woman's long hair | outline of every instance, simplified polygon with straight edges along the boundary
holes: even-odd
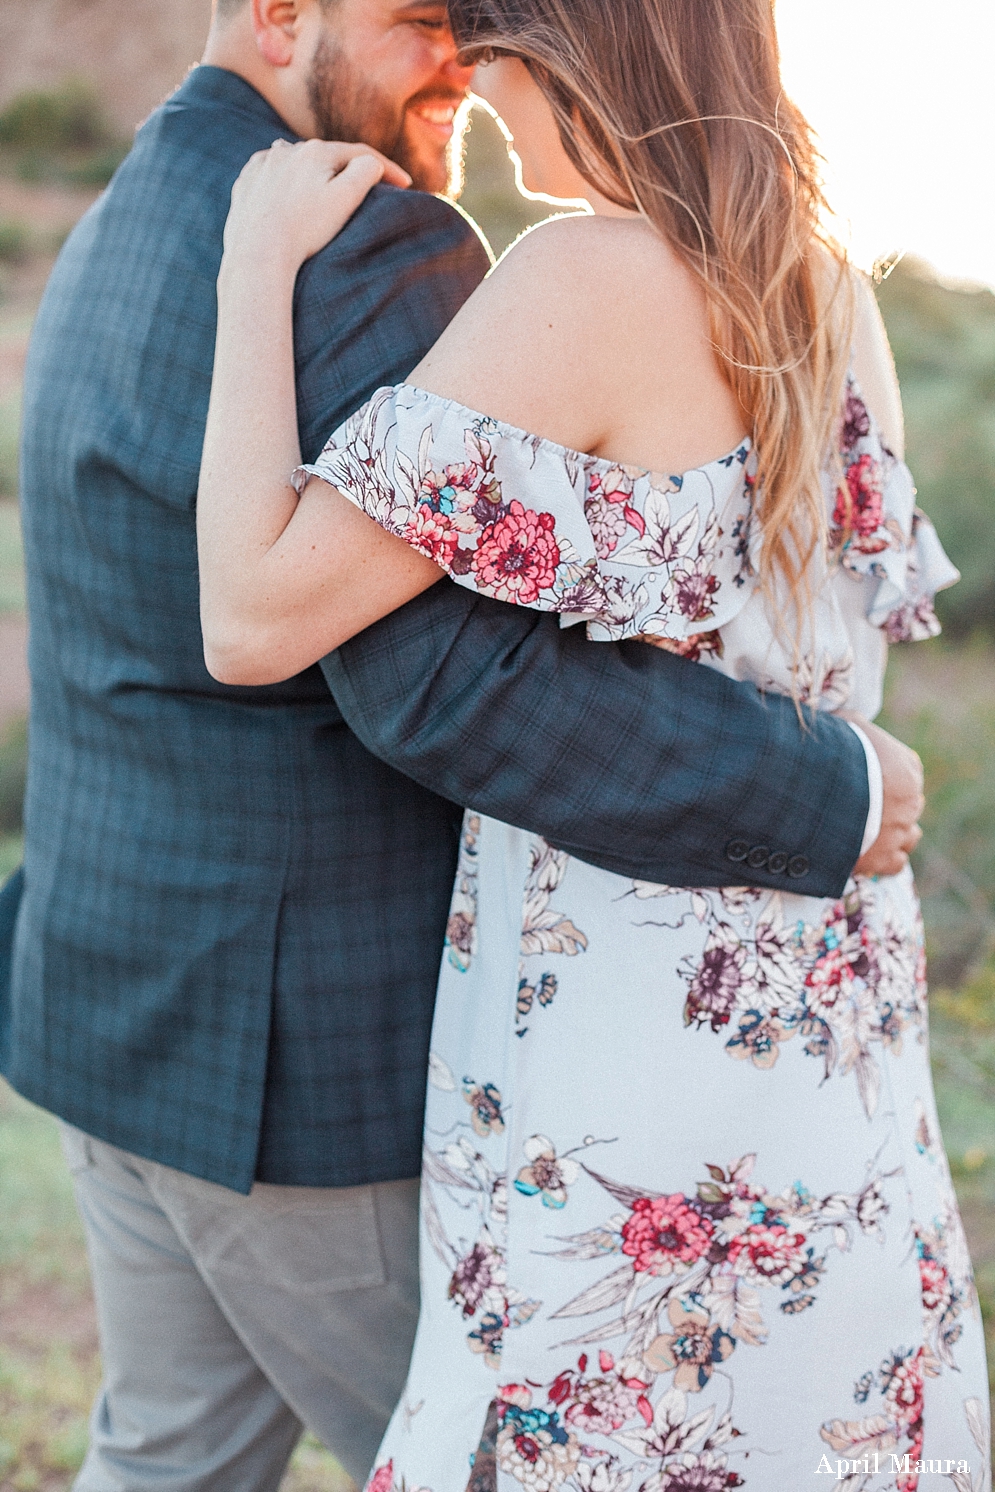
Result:
[[[645,215],[705,286],[713,341],[732,389],[752,421],[757,458],[757,510],[764,538],[761,572],[768,585],[777,571],[786,578],[795,605],[808,595],[804,571],[827,527],[821,483],[843,396],[853,325],[853,282],[844,251],[819,226],[824,202],[812,134],[802,114],[782,93],[772,0],[449,0],[456,41],[470,59],[503,52],[521,56],[553,108],[565,149],[585,179],[607,199]]]

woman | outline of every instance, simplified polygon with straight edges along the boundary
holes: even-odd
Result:
[[[476,84],[512,128],[529,186],[594,208],[535,230],[505,258],[403,387],[383,390],[331,439],[316,465],[298,471],[290,313],[295,275],[387,168],[370,153],[316,143],[273,150],[250,164],[234,196],[219,287],[218,351],[199,508],[205,645],[211,671],[227,682],[258,683],[292,675],[441,577],[586,625],[590,639],[637,637],[793,695],[800,708],[878,711],[887,640],[933,634],[932,592],[957,578],[926,520],[915,517],[892,364],[872,299],[819,228],[816,162],[805,122],[781,94],[770,0],[453,0],[455,35],[483,65]],[[468,812],[439,989],[426,1125],[421,1318],[407,1389],[386,1437],[372,1486],[662,1492],[739,1487],[787,1492],[828,1471],[854,1488],[915,1487],[917,1460],[981,1488],[986,1389],[977,1301],[937,1125],[927,1062],[921,929],[910,872],[852,884],[840,903],[750,890],[709,891],[633,883],[569,858],[532,835]]]

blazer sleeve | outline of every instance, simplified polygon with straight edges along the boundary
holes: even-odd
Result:
[[[492,261],[488,246],[471,221],[450,204],[428,194],[377,185],[338,237],[304,265],[298,277],[293,304],[299,435],[304,462],[314,461],[332,432],[383,384],[402,381],[426,353],[487,273]]]
[[[858,858],[869,805],[866,759],[859,739],[846,723],[824,714],[800,726],[793,702],[641,642],[590,643],[580,628],[560,629],[554,616],[481,597],[444,580],[329,655],[321,665],[346,722],[370,750],[417,781],[452,800],[542,835],[557,847],[617,874],[664,884],[714,886],[749,884],[820,896],[839,896]]]
[[[849,726],[824,716],[801,729],[792,703],[640,642],[589,644],[581,629],[561,629],[555,617],[474,595],[445,580],[330,655],[321,665],[344,720],[371,752],[435,793],[537,833],[583,860],[626,876],[675,885],[755,884],[817,895],[839,895],[858,857],[870,799],[863,747]],[[298,411],[303,459],[314,461],[332,431],[380,386],[401,383],[485,274],[490,259],[468,221],[439,199],[378,186],[340,236],[301,270],[295,298]]]

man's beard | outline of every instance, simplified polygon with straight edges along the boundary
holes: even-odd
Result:
[[[432,102],[460,105],[463,96],[453,91],[438,88],[413,95],[399,104],[357,75],[326,36],[321,38],[315,52],[308,81],[308,97],[320,139],[369,144],[410,173],[415,189],[457,195],[460,178],[460,149],[419,149],[409,137],[407,111],[413,105]]]

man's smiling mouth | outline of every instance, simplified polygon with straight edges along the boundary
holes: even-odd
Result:
[[[459,106],[457,102],[426,102],[410,104],[409,112],[438,133],[440,137],[448,139],[452,136],[455,117]]]

